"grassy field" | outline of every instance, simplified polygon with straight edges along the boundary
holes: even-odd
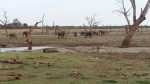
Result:
[[[1,59],[6,59],[14,57],[18,55],[20,60],[24,60],[28,64],[23,67],[18,69],[10,70],[1,70],[0,72],[0,76],[5,75],[19,75],[19,79],[18,80],[10,81],[0,81],[1,84],[114,84],[112,83],[119,84],[150,84],[150,61],[149,53],[128,54],[128,53],[124,54],[110,53],[46,53],[28,52],[24,52],[20,53],[1,53],[0,56]],[[36,69],[34,62],[37,62],[35,61],[48,62],[52,65],[48,67],[47,65],[41,64]],[[14,67],[20,65],[18,64],[14,64],[0,63],[1,67]]]
[[[149,53],[133,53],[135,54],[127,53],[94,53],[82,52],[84,53],[79,52],[73,53],[65,52],[53,53],[31,52],[17,52],[15,53],[0,53],[0,59],[9,59],[9,60],[18,55],[19,56],[19,60],[23,60],[28,64],[16,69],[12,69],[15,67],[20,66],[20,64],[12,64],[4,63],[0,62],[0,69],[7,67],[11,68],[11,70],[0,70],[0,80],[1,78],[0,84],[114,84],[112,83],[119,84],[150,84],[150,60]],[[106,30],[111,32],[108,35],[104,36],[94,36],[91,38],[85,38],[84,36],[80,36],[79,33],[80,32],[85,30],[74,29],[66,30],[67,34],[67,38],[65,39],[57,39],[57,36],[54,35],[54,30],[48,30],[49,34],[47,35],[40,35],[41,29],[34,29],[31,36],[31,40],[33,41],[33,46],[47,45],[50,46],[94,46],[101,45],[105,46],[116,47],[120,46],[125,36],[125,33],[123,29],[121,30],[122,29],[116,30],[118,29]],[[27,39],[22,37],[22,32],[26,30],[26,29],[15,29],[11,30],[8,30],[9,33],[16,33],[18,38],[16,39],[9,39],[9,38],[5,36],[5,32],[4,30],[0,30],[0,44],[6,43],[8,48],[9,47],[13,47],[28,46],[25,40]],[[130,46],[137,47],[149,47],[150,45],[150,33],[149,29],[145,29],[142,35],[141,32],[136,32],[133,38]],[[2,76],[13,76],[17,77],[18,80],[8,81],[1,81],[8,78]],[[35,66],[37,62],[45,62],[43,63],[49,62],[51,66],[49,66],[45,64],[40,64],[37,69]],[[78,31],[78,36],[76,37],[72,36],[74,31]]]

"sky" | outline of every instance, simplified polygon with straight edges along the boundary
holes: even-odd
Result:
[[[29,25],[34,25],[36,22],[41,20],[45,12],[44,23],[44,25],[52,26],[54,21],[55,26],[56,25],[63,26],[83,26],[83,24],[88,25],[86,19],[84,18],[89,17],[90,17],[96,14],[96,18],[95,19],[100,22],[99,26],[115,25],[126,25],[127,23],[124,16],[123,15],[116,12],[112,12],[112,11],[120,9],[120,5],[116,3],[116,0],[0,0],[0,20],[4,20],[3,13],[4,15],[3,8],[6,12],[7,10],[7,14],[9,22],[10,23],[14,20],[12,19],[18,18],[21,23],[26,23]],[[137,17],[139,16],[141,8],[145,8],[144,7],[148,0],[136,0],[137,6]],[[146,20],[140,25],[149,25],[150,23],[150,10],[146,16]],[[130,0],[125,0],[125,5],[127,10],[128,9],[131,7]],[[132,9],[130,12],[130,17],[129,17],[132,24]]]

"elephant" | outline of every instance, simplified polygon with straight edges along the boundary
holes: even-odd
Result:
[[[10,39],[14,37],[14,38],[18,39],[17,38],[16,34],[12,33],[8,35]]]
[[[102,30],[99,30],[99,32],[101,35],[102,36],[107,34],[107,32]]]
[[[99,33],[95,31],[93,31],[92,34],[95,35],[99,35]]]
[[[77,37],[77,32],[74,32],[74,37]]]
[[[66,34],[65,31],[60,31],[56,33],[58,35],[58,39],[61,38],[66,38]]]
[[[84,36],[85,34],[85,32],[79,32],[81,33],[79,34]]]
[[[85,38],[89,37],[90,39],[92,36],[92,32],[86,32],[85,34]]]

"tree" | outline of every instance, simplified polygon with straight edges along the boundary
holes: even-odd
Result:
[[[96,14],[92,15],[94,16],[89,17],[85,16],[87,17],[85,18],[90,28],[90,32],[92,32],[92,28],[98,25],[100,22],[96,20]],[[85,34],[86,32],[85,23],[84,25],[83,23],[83,27],[85,28]]]
[[[8,15],[7,17],[7,13],[3,8],[4,15],[3,15],[5,19],[4,21],[0,20],[4,26],[6,33],[6,37],[8,37],[8,33],[7,29],[8,19],[7,21]]]
[[[21,22],[17,19],[19,18],[16,18],[14,19],[12,24],[14,25],[12,26],[21,26]]]
[[[144,8],[144,11],[141,7],[141,12],[139,17],[137,19],[136,14],[136,4],[135,0],[130,0],[133,11],[133,23],[130,27],[129,32],[126,36],[122,43],[122,47],[129,47],[129,45],[134,34],[139,27],[139,25],[147,18],[145,17],[149,9],[150,4],[150,0],[148,0]],[[117,0],[120,1],[125,1],[123,0]]]
[[[96,20],[96,14],[92,15],[94,16],[89,17],[85,16],[87,17],[85,18],[89,26],[92,27],[99,24],[100,22]]]
[[[32,50],[32,42],[30,37],[31,33],[33,30],[38,24],[42,22],[42,20],[40,21],[35,23],[33,27],[30,26],[27,37],[25,38],[27,38],[26,42],[28,43],[28,50]]]
[[[27,23],[23,23],[23,27],[27,28],[28,26],[28,24]]]
[[[128,24],[128,25],[125,26],[126,32],[127,35],[129,32],[130,26],[130,24],[131,26],[130,21],[128,17],[130,15],[129,12],[132,7],[130,9],[126,10],[124,2],[124,0],[117,0],[117,3],[121,3],[122,8],[121,6],[119,10],[112,11],[115,12],[120,12],[118,13],[123,14]]]
[[[43,30],[44,26],[44,22],[45,12],[44,14],[41,21],[42,21],[42,35],[44,32],[44,28]]]

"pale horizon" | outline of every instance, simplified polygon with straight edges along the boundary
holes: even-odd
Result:
[[[44,25],[52,26],[54,21],[55,25],[64,26],[82,26],[83,24],[88,25],[85,19],[86,15],[88,17],[93,16],[93,14],[96,14],[96,20],[102,22],[98,25],[101,26],[113,25],[111,26],[118,25],[126,25],[127,23],[124,16],[123,15],[119,15],[119,13],[112,13],[112,11],[120,9],[118,8],[120,7],[116,4],[116,0],[109,0],[111,1],[105,0],[106,1],[102,0],[31,0],[0,0],[1,1],[0,6],[1,4],[0,13],[0,20],[4,20],[3,14],[4,14],[2,9],[3,9],[8,12],[7,13],[8,19],[10,23],[14,20],[12,19],[18,18],[21,23],[26,23],[29,25],[34,25],[36,22],[41,20],[44,13],[45,13],[44,21]],[[145,4],[146,4],[147,0],[143,0],[141,1],[137,1],[137,17],[138,19],[141,8],[144,8]],[[150,12],[148,12],[147,16],[146,14],[146,20],[140,25],[149,25],[150,19]],[[126,4],[127,9],[130,8],[130,0],[127,0],[125,6]],[[132,9],[130,12],[130,20],[132,24]],[[40,23],[39,26],[41,25]]]

